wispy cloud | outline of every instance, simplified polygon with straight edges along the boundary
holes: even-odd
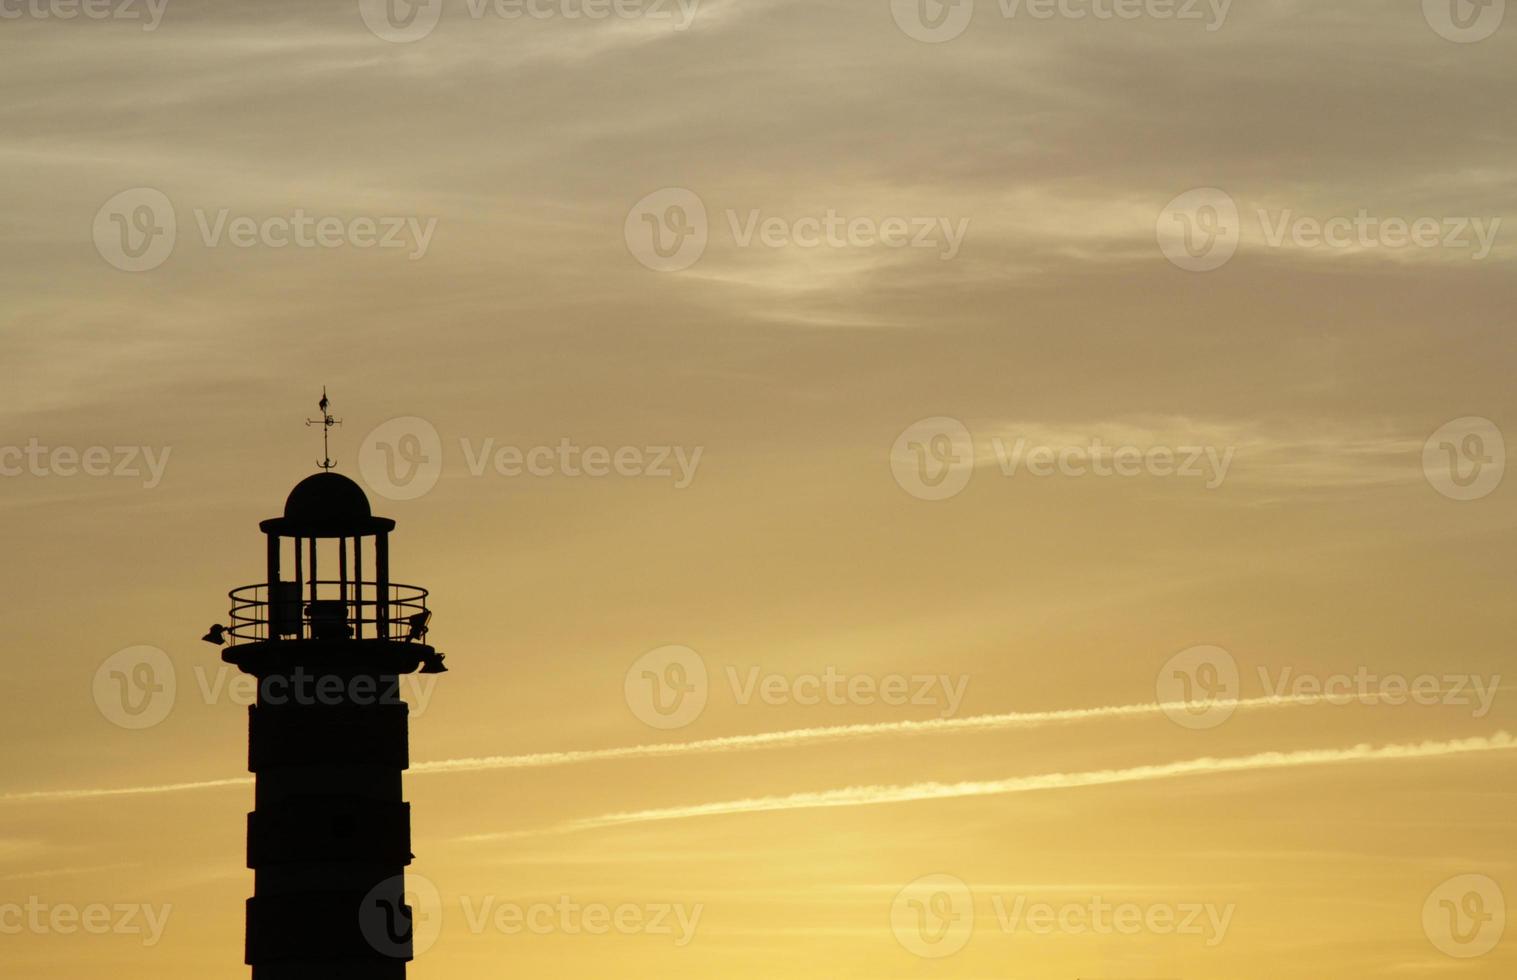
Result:
[[[1108,466],[1117,449],[1209,447],[1231,459],[1226,480],[1265,489],[1347,490],[1418,483],[1424,478],[1420,456],[1427,433],[1397,431],[1391,427],[1367,425],[1325,427],[1321,421],[1264,423],[1180,416],[1145,416],[1129,418],[1057,423],[1027,420],[1008,420],[986,429],[984,451],[975,453],[978,467],[1006,467],[1015,447],[1097,452]]]
[[[830,726],[722,737],[679,743],[659,743],[599,749],[451,759],[418,763],[411,768],[415,774],[543,768],[594,762],[747,751],[883,737],[1023,729],[1100,720],[1152,717],[1188,707],[1184,704],[1151,702],[1088,708],[993,714],[956,718]],[[252,777],[112,788],[90,788],[18,792],[0,795],[0,802],[50,802],[175,793],[251,785]],[[1321,702],[1317,696],[1243,698],[1233,703],[1237,709],[1277,708]]]
[[[1024,729],[1091,721],[1151,717],[1188,708],[1185,704],[1151,702],[1088,708],[980,715],[972,717],[860,724],[799,729],[706,739],[691,742],[650,744],[606,749],[458,759],[423,763],[412,768],[417,772],[436,772],[533,768],[610,760],[746,751],[882,737]],[[1233,704],[1240,709],[1276,708],[1320,702],[1319,696],[1241,698]]]
[[[800,809],[847,807],[996,795],[1143,782],[1191,776],[1293,768],[1340,763],[1425,759],[1515,749],[1517,741],[1503,730],[1489,737],[1380,746],[1361,744],[1350,748],[1260,753],[1246,756],[1219,758],[1209,757],[1133,768],[1054,773],[979,782],[940,783],[928,782],[903,785],[863,786],[663,808],[609,813],[545,828],[542,832],[569,832],[624,825],[734,814]],[[521,837],[522,831],[467,836],[464,840],[479,841]]]
[[[252,776],[214,780],[151,785],[131,787],[74,789],[16,792],[0,795],[0,803],[17,802],[48,802],[95,799],[174,793],[253,784]]]
[[[142,867],[141,862],[118,862],[118,863],[88,866],[44,869],[0,875],[0,880],[4,882],[42,879],[55,877],[74,876],[133,869]]]

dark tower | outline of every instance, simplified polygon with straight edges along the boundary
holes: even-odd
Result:
[[[265,581],[231,591],[230,626],[212,628],[207,641],[231,640],[222,658],[258,679],[258,700],[249,710],[249,767],[256,777],[255,809],[248,817],[247,862],[256,879],[246,910],[246,959],[256,980],[401,980],[411,957],[410,909],[405,903],[403,873],[411,861],[409,811],[402,792],[402,772],[408,768],[408,706],[398,692],[404,674],[443,672],[442,657],[428,643],[427,590],[390,580],[389,537],[394,521],[372,515],[369,502],[357,483],[331,471],[327,460],[322,471],[302,480],[289,494],[282,517],[265,520],[267,567]]]

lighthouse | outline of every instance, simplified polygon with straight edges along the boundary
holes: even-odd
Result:
[[[374,515],[362,487],[334,471],[329,457],[289,492],[281,516],[262,521],[267,565],[263,580],[231,590],[230,622],[212,627],[205,640],[224,646],[222,659],[257,678],[258,698],[249,708],[248,765],[256,780],[255,803],[247,823],[247,864],[254,874],[253,896],[247,901],[245,958],[257,980],[402,980],[412,955],[411,910],[405,899],[404,872],[411,862],[410,809],[402,791],[402,774],[408,767],[408,706],[400,694],[400,679],[409,673],[443,673],[443,657],[429,643],[428,590],[392,581],[389,544],[395,521]],[[321,402],[323,433],[336,423]]]

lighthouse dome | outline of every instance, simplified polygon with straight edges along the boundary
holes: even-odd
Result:
[[[350,478],[331,471],[324,471],[312,475],[299,482],[288,495],[284,509],[284,517],[288,520],[305,523],[348,521],[365,521],[372,516],[369,502],[362,488]]]
[[[347,477],[328,470],[313,474],[300,481],[288,494],[282,517],[263,522],[262,526],[265,531],[286,536],[327,538],[369,535],[393,529],[394,523],[388,519],[373,516],[368,498],[359,484]]]

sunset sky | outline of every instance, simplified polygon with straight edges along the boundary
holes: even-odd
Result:
[[[330,453],[396,528],[393,577],[431,589],[432,638],[452,670],[411,689],[412,829],[428,947],[409,969],[414,980],[494,978],[1499,978],[1517,975],[1517,849],[1516,697],[1517,480],[1500,478],[1517,429],[1517,14],[1463,0],[977,0],[505,0],[417,4],[97,0],[89,17],[64,0],[0,0],[0,475],[8,687],[0,714],[0,974],[25,980],[244,978],[247,691],[200,634],[227,615],[226,591],[263,576],[259,527],[322,456],[316,403],[325,385],[339,418]],[[641,922],[595,936],[569,904]],[[1129,930],[1089,914],[1104,904],[1141,917]],[[146,718],[125,688],[147,677],[155,688]],[[548,908],[533,931],[496,912]],[[102,905],[100,936],[67,925]]]

